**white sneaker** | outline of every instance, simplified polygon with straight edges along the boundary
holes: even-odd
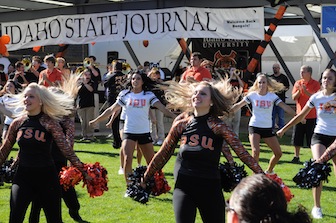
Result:
[[[270,172],[266,170],[267,171],[264,171],[265,174],[274,175],[276,173],[274,171]]]
[[[322,219],[323,216],[321,208],[317,207],[313,207],[312,211],[311,213],[314,219]]]
[[[121,166],[119,170],[118,171],[119,176],[120,175],[124,175],[124,171],[122,167]]]
[[[163,142],[162,140],[158,140],[156,143],[156,145],[160,146],[164,143]]]

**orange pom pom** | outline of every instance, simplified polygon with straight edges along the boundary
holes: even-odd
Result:
[[[82,173],[75,167],[63,167],[61,172],[60,173],[60,183],[64,188],[66,190],[78,184],[83,178]]]

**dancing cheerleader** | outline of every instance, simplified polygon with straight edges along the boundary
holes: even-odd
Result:
[[[175,119],[176,116],[165,107],[150,90],[153,88],[152,84],[154,83],[145,73],[141,73],[136,71],[132,75],[130,80],[125,90],[121,91],[116,102],[95,119],[89,122],[92,125],[106,119],[116,111],[122,108],[125,113],[125,117],[124,130],[122,140],[122,150],[124,153],[124,174],[127,185],[131,183],[127,176],[132,173],[132,166],[133,154],[137,143],[138,144],[145,159],[148,165],[154,155],[154,150],[150,133],[149,112],[150,106],[156,107],[166,115]],[[127,191],[124,196],[128,196]]]
[[[249,140],[251,144],[252,151],[252,155],[257,162],[259,162],[260,148],[260,141],[262,137],[265,143],[270,147],[273,152],[273,155],[270,159],[269,164],[266,170],[266,173],[274,173],[274,168],[280,159],[282,155],[281,147],[275,134],[272,129],[272,116],[273,108],[275,105],[279,106],[294,117],[295,111],[289,106],[284,103],[275,93],[280,91],[285,88],[283,84],[276,81],[272,79],[265,74],[259,73],[256,80],[253,85],[249,90],[248,94],[239,102],[233,106],[231,110],[234,112],[239,109],[248,104],[252,104],[252,116],[249,122]]]
[[[336,71],[332,69],[327,69],[322,73],[322,78],[321,91],[314,94],[310,97],[307,103],[300,113],[291,120],[281,129],[277,133],[278,136],[282,137],[283,135],[289,128],[302,121],[311,110],[315,107],[317,114],[317,118],[316,125],[314,129],[314,133],[311,140],[311,149],[314,160],[318,160],[326,150],[326,148],[332,144],[336,138],[336,115],[332,106],[328,106],[329,102],[335,99],[336,95]],[[322,182],[319,187],[313,187],[313,192],[314,206],[312,210],[312,214],[315,219],[321,219],[323,216],[320,203],[322,190]],[[332,157],[334,165],[335,166],[336,161],[336,157]]]
[[[0,165],[4,164],[13,146],[17,141],[19,148],[18,156],[19,162],[17,171],[14,177],[13,184],[11,188],[10,209],[10,213],[9,222],[23,222],[27,208],[33,199],[39,199],[46,216],[47,222],[61,223],[61,190],[58,175],[51,153],[51,145],[54,140],[66,158],[86,176],[87,175],[84,171],[83,164],[76,155],[66,139],[59,122],[65,115],[70,115],[73,110],[73,99],[64,94],[59,94],[53,93],[45,87],[32,82],[25,89],[22,94],[18,105],[25,108],[12,123],[9,128],[8,133],[0,149]]]
[[[175,187],[173,195],[173,203],[175,215],[175,219],[177,223],[188,222],[194,222],[196,217],[196,211],[198,208],[203,221],[204,222],[220,223],[225,222],[224,205],[224,199],[221,184],[219,169],[219,162],[222,149],[223,141],[227,142],[243,162],[256,173],[263,173],[262,169],[255,160],[246,150],[241,143],[237,135],[222,121],[218,117],[228,113],[233,101],[238,94],[227,81],[222,82],[216,82],[184,83],[178,84],[172,81],[166,92],[166,97],[172,108],[181,110],[185,112],[176,118],[161,148],[150,163],[144,175],[142,187],[149,181],[156,171],[161,170],[172,156],[179,141],[180,141],[180,148],[176,160],[174,172],[175,182]]]

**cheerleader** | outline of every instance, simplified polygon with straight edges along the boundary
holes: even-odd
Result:
[[[150,125],[149,112],[150,106],[156,107],[166,115],[175,119],[176,116],[165,107],[157,98],[151,90],[154,82],[144,73],[134,72],[131,77],[130,81],[127,85],[126,89],[119,93],[117,101],[94,120],[90,121],[90,125],[92,125],[106,119],[116,111],[122,108],[125,113],[125,117],[124,130],[122,140],[122,150],[124,154],[124,174],[127,185],[129,184],[128,175],[132,173],[132,164],[133,154],[137,143],[138,144],[145,159],[148,165],[154,155],[154,150],[150,133]],[[127,190],[125,196],[128,196]]]
[[[215,83],[203,82],[197,83],[184,83],[178,84],[172,81],[166,92],[166,97],[170,105],[175,109],[179,109],[185,112],[176,118],[161,148],[156,154],[145,172],[142,186],[151,179],[155,172],[162,169],[174,153],[177,144],[180,140],[180,148],[176,160],[174,172],[175,183],[175,187],[173,195],[173,203],[176,223],[189,222],[195,222],[196,214],[196,210],[199,210],[203,222],[221,223],[225,222],[224,203],[224,198],[222,190],[219,169],[219,162],[222,149],[223,141],[227,142],[243,162],[256,173],[263,173],[262,169],[249,153],[245,150],[238,137],[223,121],[217,118],[228,113],[232,103],[238,94],[227,81]]]
[[[249,122],[249,140],[251,144],[252,151],[252,155],[258,163],[259,162],[260,148],[260,141],[263,137],[265,143],[270,147],[273,152],[273,155],[270,159],[269,164],[266,170],[266,173],[274,173],[274,168],[280,159],[282,155],[281,147],[276,137],[275,133],[272,129],[272,113],[274,105],[280,106],[283,109],[288,113],[293,116],[295,115],[295,111],[289,106],[284,103],[275,93],[280,91],[285,88],[283,84],[279,83],[274,80],[270,78],[265,74],[259,73],[256,80],[253,85],[249,90],[247,95],[239,102],[234,105],[231,110],[234,112],[239,109],[248,104],[252,104],[252,116]]]
[[[307,103],[300,113],[291,120],[281,129],[277,132],[278,136],[282,137],[283,135],[289,128],[302,121],[310,111],[314,108],[316,109],[317,119],[313,135],[311,141],[311,147],[312,155],[314,160],[318,160],[326,150],[326,148],[332,144],[336,138],[336,115],[332,106],[328,106],[329,102],[335,99],[336,95],[336,71],[332,69],[327,69],[322,73],[322,78],[321,91],[314,94],[310,97]],[[322,188],[322,182],[319,187],[313,187],[313,192],[314,206],[312,210],[312,214],[313,218],[317,219],[321,219],[323,216],[320,202],[321,198]],[[336,157],[332,157],[334,165],[335,166],[336,161]]]

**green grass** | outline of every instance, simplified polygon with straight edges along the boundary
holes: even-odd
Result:
[[[82,183],[76,186],[76,188],[81,206],[80,213],[83,219],[92,223],[108,223],[112,222],[125,223],[156,223],[154,222],[167,223],[174,222],[174,215],[172,205],[172,192],[156,197],[151,197],[148,203],[145,205],[135,202],[132,199],[123,197],[126,188],[123,176],[117,174],[119,167],[119,150],[113,149],[111,145],[111,140],[108,140],[103,137],[99,137],[97,143],[80,143],[76,140],[75,147],[76,153],[84,163],[100,162],[108,171],[109,189],[102,197],[90,198],[85,188],[81,187]],[[278,165],[274,168],[276,172],[291,189],[292,192],[295,196],[289,204],[289,209],[293,210],[300,204],[306,207],[310,213],[313,203],[311,190],[300,189],[296,187],[292,179],[302,165],[289,163],[293,156],[293,148],[290,144],[290,136],[284,136],[280,141],[283,152],[283,156]],[[326,183],[322,194],[322,206],[325,217],[321,220],[316,220],[313,222],[336,223],[335,199],[336,197],[335,191],[336,183],[335,175],[331,174],[329,183]],[[10,184],[6,184],[0,187],[0,223],[8,222],[9,210]],[[174,186],[173,173],[173,168],[175,160],[175,154],[163,169],[167,179],[172,187]],[[269,148],[262,144],[260,159],[260,165],[265,169],[272,154]],[[69,223],[74,222],[68,214],[67,209],[63,202],[63,219],[64,223]],[[301,160],[304,161],[310,159],[311,155],[310,149],[301,149]],[[242,134],[241,139],[248,150],[250,151],[248,139],[246,134]],[[15,156],[17,152],[17,145],[13,150],[10,156]],[[46,222],[43,213],[41,215],[41,223]],[[225,198],[228,199],[230,194],[225,192]],[[202,222],[198,215],[196,222]],[[248,174],[252,172],[247,168]],[[133,166],[137,163],[134,159]],[[240,163],[239,159],[234,160]],[[159,146],[154,148],[158,150]]]

